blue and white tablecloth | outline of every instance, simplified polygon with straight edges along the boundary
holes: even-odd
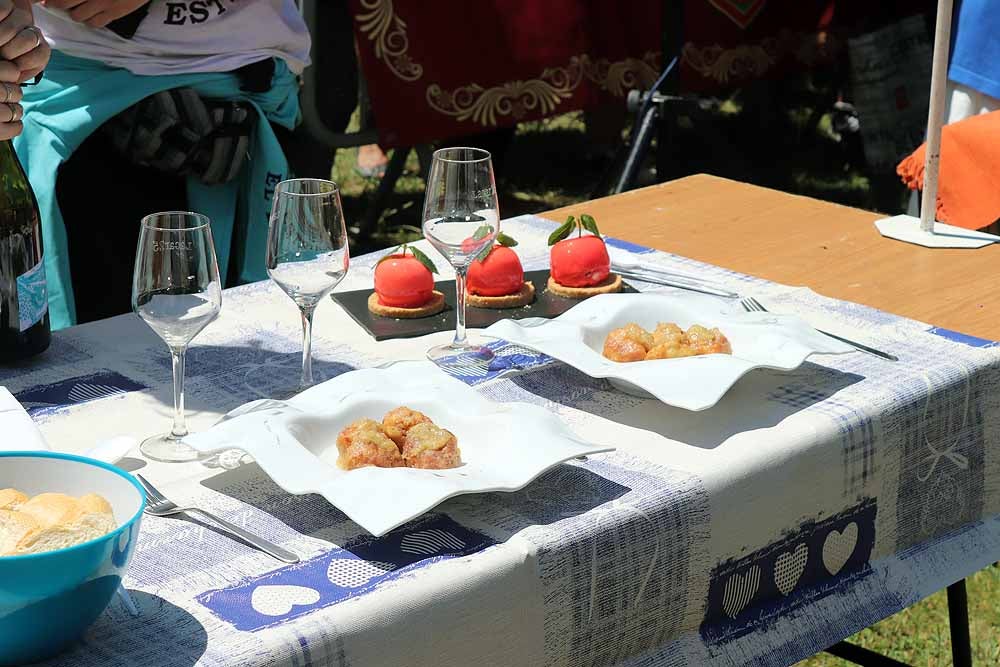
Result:
[[[193,522],[147,517],[127,583],[143,615],[133,619],[116,600],[80,646],[49,664],[66,666],[311,665],[784,665],[808,656],[1000,558],[1000,349],[994,344],[852,304],[612,240],[613,247],[677,270],[693,272],[760,299],[776,312],[796,312],[817,326],[856,337],[900,356],[897,364],[862,354],[817,357],[789,374],[759,369],[742,379],[716,407],[696,414],[627,395],[543,356],[499,341],[493,369],[461,378],[495,401],[525,400],[549,407],[582,437],[619,446],[618,451],[559,466],[519,492],[458,497],[378,540],[367,535],[319,496],[289,497],[236,452],[201,463],[164,465],[126,458],[179,503],[203,505],[305,556],[301,564],[286,566]],[[163,345],[135,316],[125,316],[60,332],[42,360],[22,368],[0,370],[0,379],[29,410],[54,449],[82,452],[97,440],[126,433],[140,438],[167,427],[171,410],[170,363]],[[275,286],[263,283],[226,291],[222,317],[197,339],[188,356],[187,400],[192,428],[206,428],[226,410],[296,381],[301,341],[296,307]],[[450,335],[375,343],[332,302],[320,307],[315,328],[316,369],[323,377],[402,358],[421,358],[425,349]],[[526,217],[504,221],[528,269],[546,267],[549,221]],[[375,255],[356,258],[341,289],[370,288]]]

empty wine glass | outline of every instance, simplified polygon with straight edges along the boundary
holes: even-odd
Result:
[[[470,363],[487,364],[495,356],[490,349],[467,338],[465,322],[466,308],[466,275],[470,264],[485,248],[491,247],[499,232],[499,208],[490,152],[477,148],[458,147],[435,150],[429,173],[423,213],[423,229],[425,237],[453,266],[456,278],[456,333],[452,343],[432,348],[426,353],[431,360],[443,367],[456,366],[467,367]]]
[[[173,427],[169,433],[148,438],[140,446],[141,452],[150,459],[167,462],[189,461],[198,458],[197,451],[180,441],[187,433],[184,411],[184,376],[185,354],[190,341],[218,316],[222,302],[222,289],[210,222],[206,216],[188,212],[163,212],[146,216],[142,221],[133,279],[132,302],[134,311],[168,346],[172,360],[174,405]]]
[[[285,397],[313,385],[311,348],[313,315],[319,302],[328,295],[345,276],[349,265],[349,253],[346,227],[338,185],[330,181],[318,179],[294,179],[281,182],[276,187],[270,221],[266,260],[268,274],[295,303],[300,309],[303,331],[302,373],[299,387],[280,396]]]

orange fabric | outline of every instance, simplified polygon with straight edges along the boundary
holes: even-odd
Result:
[[[942,127],[941,155],[936,213],[936,220],[968,229],[981,229],[1000,219],[1000,111],[973,117]],[[900,162],[896,171],[911,190],[923,189],[926,144],[922,144],[916,151]]]

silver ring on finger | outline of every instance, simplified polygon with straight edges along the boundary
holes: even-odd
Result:
[[[7,123],[13,123],[19,121],[21,118],[21,109],[19,105],[12,103],[7,102],[5,104],[8,108],[10,110],[11,116]]]
[[[3,86],[5,95],[5,97],[2,103],[6,104],[9,103],[12,97],[12,89],[7,82],[0,82]]]
[[[35,42],[30,50],[33,50],[39,47],[42,41],[42,34],[39,28],[35,26],[28,26],[21,31],[27,30],[31,31],[35,38]]]

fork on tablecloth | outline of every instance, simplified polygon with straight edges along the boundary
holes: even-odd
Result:
[[[850,345],[856,349],[886,360],[893,361],[898,361],[897,357],[893,355],[832,333],[817,329],[818,332],[829,337]],[[770,312],[753,297],[747,297],[740,300],[741,306],[748,312],[761,312],[765,313]]]
[[[153,516],[163,517],[186,513],[196,513],[211,521],[219,527],[249,544],[281,561],[288,563],[296,563],[300,560],[297,555],[258,536],[251,533],[240,527],[197,507],[179,507],[164,496],[141,475],[135,475],[144,488],[146,493],[147,505],[144,511]]]

